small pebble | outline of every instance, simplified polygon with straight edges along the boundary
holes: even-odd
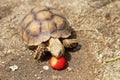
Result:
[[[17,65],[14,65],[9,67],[12,71],[14,71],[18,69],[18,66]]]
[[[22,47],[22,50],[25,51],[26,49],[26,47]]]
[[[43,70],[41,70],[40,73],[41,75],[43,72]]]
[[[8,50],[7,53],[11,53],[12,51],[13,50]]]
[[[30,53],[30,55],[33,55],[33,53]]]
[[[34,76],[36,77],[38,75],[35,74]]]
[[[53,75],[52,78],[52,80],[61,80],[62,76],[57,76]]]
[[[68,67],[67,69],[70,73],[72,70],[72,68]]]
[[[37,77],[37,80],[42,80],[42,77]]]
[[[3,61],[0,63],[4,64],[6,62]]]
[[[44,71],[45,70],[49,70],[49,66],[43,66]]]

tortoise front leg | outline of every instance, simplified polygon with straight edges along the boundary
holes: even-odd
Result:
[[[47,50],[46,45],[42,43],[43,44],[38,45],[37,49],[35,53],[34,58],[35,59],[39,60],[43,58],[42,57],[46,54],[44,53],[48,51],[48,48]]]
[[[73,48],[77,46],[78,44],[78,43],[77,39],[65,39],[61,42],[63,42],[63,45],[67,48]]]

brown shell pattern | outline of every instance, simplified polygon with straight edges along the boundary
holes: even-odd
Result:
[[[41,43],[46,41],[49,40],[50,37],[59,38],[66,38],[70,36],[71,34],[71,30],[67,21],[65,17],[62,16],[60,12],[53,8],[45,7],[36,7],[32,9],[23,19],[21,23],[21,25],[19,29],[20,33],[20,34],[22,37],[22,38],[26,44],[30,46],[34,45],[38,45],[41,44]]]

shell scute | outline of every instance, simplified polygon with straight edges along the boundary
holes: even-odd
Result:
[[[19,27],[20,34],[22,37],[22,38],[27,45],[30,46],[38,45],[49,40],[51,38],[49,37],[60,38],[66,38],[70,36],[71,34],[71,32],[68,21],[67,22],[66,18],[63,17],[61,13],[53,8],[45,7],[38,7],[34,8],[23,18],[20,28]]]

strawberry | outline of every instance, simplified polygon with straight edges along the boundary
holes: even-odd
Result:
[[[61,57],[57,59],[57,58],[53,56],[54,57],[51,57],[50,61],[50,65],[53,69],[60,70],[64,68],[66,63],[66,61],[63,55],[62,57]]]

